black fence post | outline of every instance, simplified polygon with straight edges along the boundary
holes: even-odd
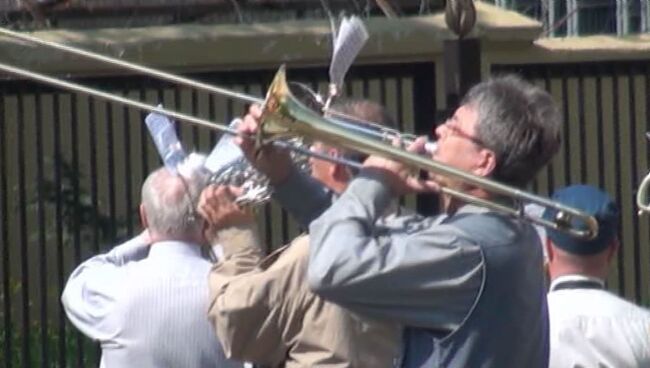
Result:
[[[444,52],[445,86],[447,113],[452,113],[457,108],[460,101],[466,92],[475,84],[481,81],[481,53],[480,40],[475,38],[469,39],[453,39],[444,41]]]
[[[446,118],[450,117],[458,106],[465,93],[475,84],[481,81],[481,52],[479,39],[454,39],[445,41],[443,46],[444,76],[446,103],[444,108],[435,111],[435,124],[443,124]],[[418,196],[418,213],[425,215],[431,215],[439,212],[439,203],[435,194],[422,194]],[[431,132],[436,140],[435,132]],[[436,128],[431,127],[432,130]]]

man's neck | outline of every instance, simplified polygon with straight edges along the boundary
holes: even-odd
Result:
[[[568,274],[556,277],[552,280],[549,286],[549,291],[553,291],[563,289],[605,289],[605,280],[601,278],[597,277],[584,275],[580,274]]]
[[[559,278],[567,276],[571,276],[580,275],[585,277],[598,279],[603,281],[606,277],[601,274],[603,273],[587,270],[564,269],[560,270],[553,271],[550,277],[552,282]]]
[[[460,209],[460,208],[468,203],[457,198],[449,195],[444,195],[440,197],[442,198],[443,208],[444,212],[448,215],[452,215]],[[469,195],[480,199],[492,201],[493,200],[485,190],[478,189],[472,190],[465,190],[464,192]]]
[[[199,238],[195,236],[186,235],[178,236],[174,236],[158,234],[151,234],[151,244],[153,245],[160,242],[171,241],[181,242],[200,245],[204,243],[204,240]]]

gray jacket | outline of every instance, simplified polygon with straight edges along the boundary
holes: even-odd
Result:
[[[417,216],[400,216],[377,222],[392,199],[388,188],[371,175],[362,172],[350,185],[342,197],[310,225],[310,260],[308,274],[311,288],[323,297],[359,313],[400,323],[406,326],[403,366],[416,367],[546,367],[548,356],[548,318],[544,293],[541,247],[533,227],[474,206],[466,205],[452,216],[443,215],[432,218]],[[317,205],[306,200],[310,195],[301,195],[299,203],[293,203],[287,207],[303,207],[297,213],[318,215]],[[293,180],[285,184],[293,193],[310,191],[305,181]]]

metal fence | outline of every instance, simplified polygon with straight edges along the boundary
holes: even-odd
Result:
[[[493,65],[494,72],[518,72],[551,92],[562,105],[565,121],[562,146],[559,154],[541,174],[535,184],[534,190],[542,194],[549,194],[553,189],[572,184],[587,183],[606,189],[617,201],[621,210],[621,247],[608,279],[608,288],[635,302],[650,306],[650,217],[638,217],[635,203],[636,189],[649,168],[648,145],[645,133],[650,130],[650,64],[646,61],[620,61],[584,63],[513,65]]]
[[[75,330],[67,321],[60,305],[59,298],[68,275],[83,260],[107,249],[138,231],[137,209],[140,187],[146,175],[161,164],[143,123],[144,113],[77,94],[58,90],[24,81],[0,81],[0,235],[1,239],[0,290],[0,367],[86,367],[98,365],[99,348]],[[386,105],[398,118],[404,131],[428,132],[436,110],[434,87],[434,63],[414,63],[410,64],[358,67],[351,69],[347,91],[347,95],[370,98]],[[246,111],[244,104],[141,77],[127,76],[85,80],[81,82],[130,97],[140,99],[219,122],[227,122]],[[262,96],[275,71],[264,71],[196,74],[194,78]],[[281,245],[300,230],[277,205],[268,205],[260,210],[261,231],[269,247]],[[210,150],[219,137],[214,131],[181,124],[178,130],[185,147],[205,152]],[[289,77],[325,91],[326,70],[319,68],[291,70]],[[413,206],[416,200],[410,198],[406,201]]]
[[[1,240],[0,285],[0,367],[84,367],[97,365],[99,349],[69,325],[61,309],[59,297],[67,277],[73,268],[85,259],[109,248],[138,230],[137,208],[140,187],[147,174],[161,164],[143,123],[144,113],[77,94],[57,90],[23,81],[0,82],[0,234]],[[650,164],[645,136],[650,119],[650,64],[640,61],[511,65],[492,65],[493,72],[517,72],[550,91],[561,104],[565,115],[564,140],[560,153],[535,181],[533,191],[546,196],[559,187],[575,183],[590,183],[604,188],[617,199],[622,211],[621,248],[608,280],[609,288],[634,301],[650,306],[650,219],[637,216],[634,204],[635,190]],[[398,117],[403,131],[429,133],[437,111],[435,95],[435,66],[432,62],[356,67],[351,71],[346,93],[352,96],[367,97],[386,105]],[[219,122],[226,122],[246,111],[243,104],[146,78],[126,76],[81,81],[120,94],[154,103],[161,102],[167,107]],[[273,75],[273,70],[195,74],[195,78],[260,96]],[[263,236],[270,248],[280,245],[301,230],[278,206],[271,204],[260,209],[259,219]],[[209,151],[219,137],[214,131],[179,124],[179,134],[186,147],[205,152]],[[289,77],[325,91],[326,70],[320,68],[290,70]],[[425,208],[425,203],[408,197],[407,204]]]

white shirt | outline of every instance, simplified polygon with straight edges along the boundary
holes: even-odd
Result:
[[[160,242],[148,247],[139,236],[103,254],[96,256],[84,262],[71,274],[62,296],[62,302],[69,319],[78,329],[91,338],[100,342],[102,349],[101,367],[175,368],[232,367],[242,367],[241,363],[233,362],[226,359],[216,336],[207,319],[209,296],[207,280],[212,263],[201,256],[200,246],[174,241]]]
[[[550,368],[584,367],[615,368],[650,367],[650,312],[603,289],[555,289],[563,283],[573,281],[598,281],[602,286],[602,280],[590,278],[579,275],[566,275],[558,278],[552,282],[548,298],[550,325]]]

